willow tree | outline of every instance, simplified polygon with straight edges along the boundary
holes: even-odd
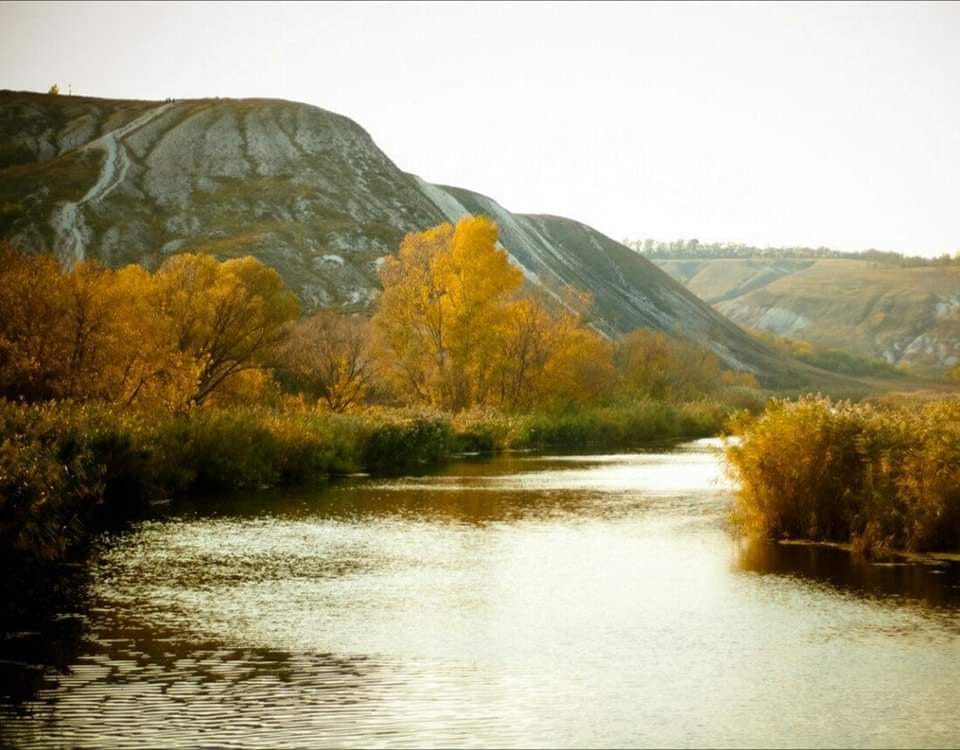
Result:
[[[234,259],[221,263],[208,255],[182,254],[170,258],[155,273],[159,309],[172,326],[176,349],[194,363],[195,379],[185,402],[196,405],[204,403],[219,389],[234,386],[247,375],[259,376],[284,334],[286,324],[298,315],[299,308],[296,298],[284,285],[278,273],[252,257]]]

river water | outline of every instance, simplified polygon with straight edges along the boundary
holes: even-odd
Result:
[[[706,440],[657,451],[616,455],[512,455],[453,464],[436,474],[395,479],[354,478],[315,490],[270,490],[167,505],[125,532],[104,536],[84,576],[84,594],[42,628],[5,634],[0,682],[0,742],[34,747],[361,746],[956,746],[960,741],[960,573],[955,566],[866,564],[832,548],[751,543],[736,539],[727,526],[731,490],[716,441]]]

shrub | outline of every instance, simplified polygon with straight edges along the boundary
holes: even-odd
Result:
[[[101,509],[107,498],[119,502],[124,499],[118,491],[137,475],[141,457],[130,438],[131,427],[111,418],[105,410],[89,406],[54,403],[31,407],[16,405],[0,400],[0,519],[0,541],[9,552],[45,559],[56,559],[63,556],[71,544],[82,537],[88,520]],[[109,456],[109,466],[104,461],[103,456]]]
[[[371,471],[390,472],[412,467],[438,464],[455,449],[450,420],[438,414],[401,411],[392,413],[384,411],[369,411],[363,423],[362,465]]]
[[[741,444],[728,449],[730,464],[741,485],[735,505],[734,517],[741,529],[778,538],[793,537],[840,542],[853,542],[863,548],[874,546],[904,548],[912,550],[953,549],[960,547],[960,401],[931,402],[910,407],[835,402],[823,397],[808,397],[793,401],[773,401],[758,419],[741,419],[734,431],[741,435]]]

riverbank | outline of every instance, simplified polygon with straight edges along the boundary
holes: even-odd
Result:
[[[908,553],[960,551],[960,400],[950,399],[920,403],[856,404],[809,396],[796,401],[773,401],[759,417],[743,420],[733,429],[742,442],[729,448],[726,455],[740,484],[733,517],[742,531],[777,539],[798,539],[849,544],[853,552],[865,555],[892,549]]]
[[[717,435],[734,407],[707,400],[679,404],[650,400],[637,400],[611,407],[575,409],[561,412],[513,414],[493,411],[474,411],[451,415],[438,412],[371,408],[345,415],[333,414],[291,400],[281,407],[252,406],[196,410],[181,416],[159,411],[136,411],[89,403],[52,402],[30,405],[0,401],[0,498],[0,544],[14,560],[64,560],[99,528],[124,521],[150,500],[188,492],[311,482],[353,472],[394,473],[427,468],[462,452],[491,452],[511,448],[584,448],[627,447],[652,440]]]

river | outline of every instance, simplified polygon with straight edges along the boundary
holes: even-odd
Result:
[[[161,505],[129,530],[104,535],[84,573],[83,594],[41,628],[5,633],[0,679],[0,743],[35,747],[532,746],[956,746],[960,740],[960,570],[950,565],[863,563],[834,548],[746,542],[728,529],[730,492],[717,440],[706,440],[648,452],[610,455],[511,455],[460,461],[427,476],[392,478],[355,477],[317,489],[272,489]]]

